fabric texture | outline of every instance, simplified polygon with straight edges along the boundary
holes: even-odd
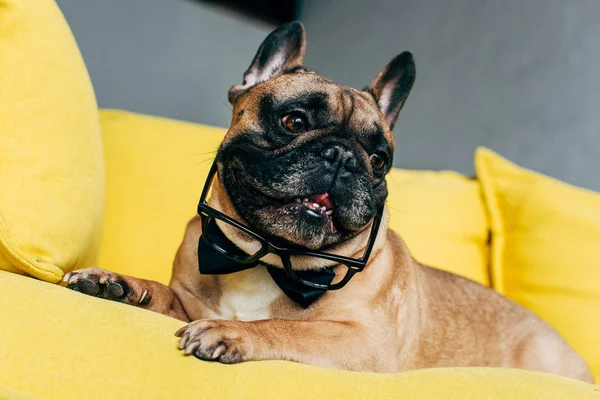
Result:
[[[600,194],[574,187],[518,166],[487,149],[482,148],[477,150],[475,162],[477,173],[482,185],[491,218],[492,234],[492,281],[496,289],[537,314],[557,329],[590,365],[596,378],[600,376]]]
[[[423,264],[445,270],[468,278],[485,285],[489,284],[488,259],[488,224],[478,182],[458,173],[449,171],[417,171],[393,169],[387,177],[389,194],[386,204],[390,213],[389,227],[400,234],[414,257]]]
[[[11,304],[11,307],[0,307],[0,387],[46,399],[177,399],[411,399],[436,399],[455,400],[506,399],[599,400],[600,388],[581,382],[548,374],[508,369],[458,368],[419,370],[396,374],[353,373],[280,361],[252,362],[235,365],[222,365],[184,356],[176,349],[177,339],[173,334],[183,323],[165,316],[117,303],[86,296],[55,285],[0,271],[0,304]]]
[[[58,282],[66,271],[94,263],[100,236],[104,206],[104,162],[97,108],[92,87],[77,46],[61,13],[54,2],[45,0],[2,0],[0,4],[0,245],[0,269],[33,276],[51,282]]]
[[[155,280],[167,284],[170,279],[172,263],[178,247],[181,243],[187,222],[195,215],[198,201],[217,148],[223,138],[225,130],[216,128],[120,111],[103,110],[100,115],[106,164],[107,182],[106,213],[99,259],[99,267],[138,277]]]
[[[19,392],[5,388],[0,388],[0,400],[40,400],[40,398],[39,397],[35,397]]]

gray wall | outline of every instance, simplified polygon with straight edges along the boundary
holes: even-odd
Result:
[[[342,83],[358,87],[367,84],[394,55],[405,49],[413,51],[417,65],[417,81],[396,127],[396,164],[404,167],[454,169],[467,173],[472,173],[473,150],[479,145],[486,145],[523,165],[578,185],[600,190],[600,0],[487,0],[374,0],[368,1],[306,0],[301,14],[308,33],[307,66]]]
[[[258,46],[273,27],[190,0],[57,0],[76,37],[92,79],[100,107],[116,108],[227,127],[231,117],[227,101],[227,91],[231,85],[241,82],[243,72],[250,63]]]

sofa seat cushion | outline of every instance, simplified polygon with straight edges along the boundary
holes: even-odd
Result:
[[[420,370],[397,374],[354,373],[279,361],[257,362],[229,365],[200,361],[177,350],[177,339],[173,334],[183,323],[168,317],[122,304],[91,297],[54,285],[18,275],[0,271],[0,342],[0,387],[45,399],[173,399],[351,399],[427,399],[442,398],[446,400],[507,399],[598,400],[600,394],[593,385],[543,373],[507,369],[459,368]]]

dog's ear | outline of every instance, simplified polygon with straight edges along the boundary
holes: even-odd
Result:
[[[233,104],[238,96],[249,88],[282,73],[297,70],[302,68],[306,44],[304,27],[300,22],[294,21],[281,26],[272,32],[263,42],[257,52],[250,66],[243,76],[243,80],[242,84],[232,86],[228,94],[229,101]]]
[[[415,81],[416,73],[416,69],[412,54],[409,52],[403,52],[394,58],[377,76],[368,88],[367,91],[373,95],[391,130],[392,129]]]

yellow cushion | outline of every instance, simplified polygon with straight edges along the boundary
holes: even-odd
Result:
[[[401,234],[414,257],[421,263],[467,277],[485,285],[489,284],[488,275],[488,226],[482,201],[478,182],[455,172],[414,171],[393,169],[387,177],[389,193],[387,204],[390,214],[390,228]]]
[[[0,400],[35,400],[40,398],[36,397],[9,389],[0,387]]]
[[[0,269],[30,275],[52,282],[60,281],[64,271],[93,264],[99,241],[104,203],[104,164],[96,103],[90,81],[76,44],[55,2],[44,0],[1,0],[0,5]]]
[[[198,199],[216,150],[226,131],[222,129],[117,111],[101,111],[101,119],[107,166],[107,206],[100,261],[102,267],[123,273],[167,283],[170,277],[171,265],[188,220],[194,215]],[[391,213],[391,227],[402,234],[415,256],[422,262],[466,276],[487,285],[487,225],[477,182],[454,172],[407,171],[394,169],[388,179],[389,192],[388,207]]]
[[[107,193],[106,212],[99,261],[100,267],[129,275],[151,279],[164,283],[169,282],[173,260],[184,233],[187,222],[195,215],[198,200],[217,148],[226,130],[119,111],[103,110],[100,116],[106,163],[107,181]]]
[[[435,369],[396,374],[353,373],[278,361],[246,363],[228,366],[185,357],[176,348],[177,340],[172,334],[183,323],[164,316],[121,304],[87,296],[53,285],[0,271],[0,304],[10,304],[10,307],[0,307],[0,387],[48,399],[173,399],[203,398],[214,399],[395,399],[442,399],[449,400],[510,399],[597,400],[600,394],[593,385],[547,374],[526,371],[479,368]]]
[[[495,288],[509,297],[535,312],[557,329],[591,366],[596,377],[600,377],[600,194],[577,188],[520,167],[506,160],[489,150],[481,148],[476,153],[476,169],[486,197],[492,224],[492,280]]]

